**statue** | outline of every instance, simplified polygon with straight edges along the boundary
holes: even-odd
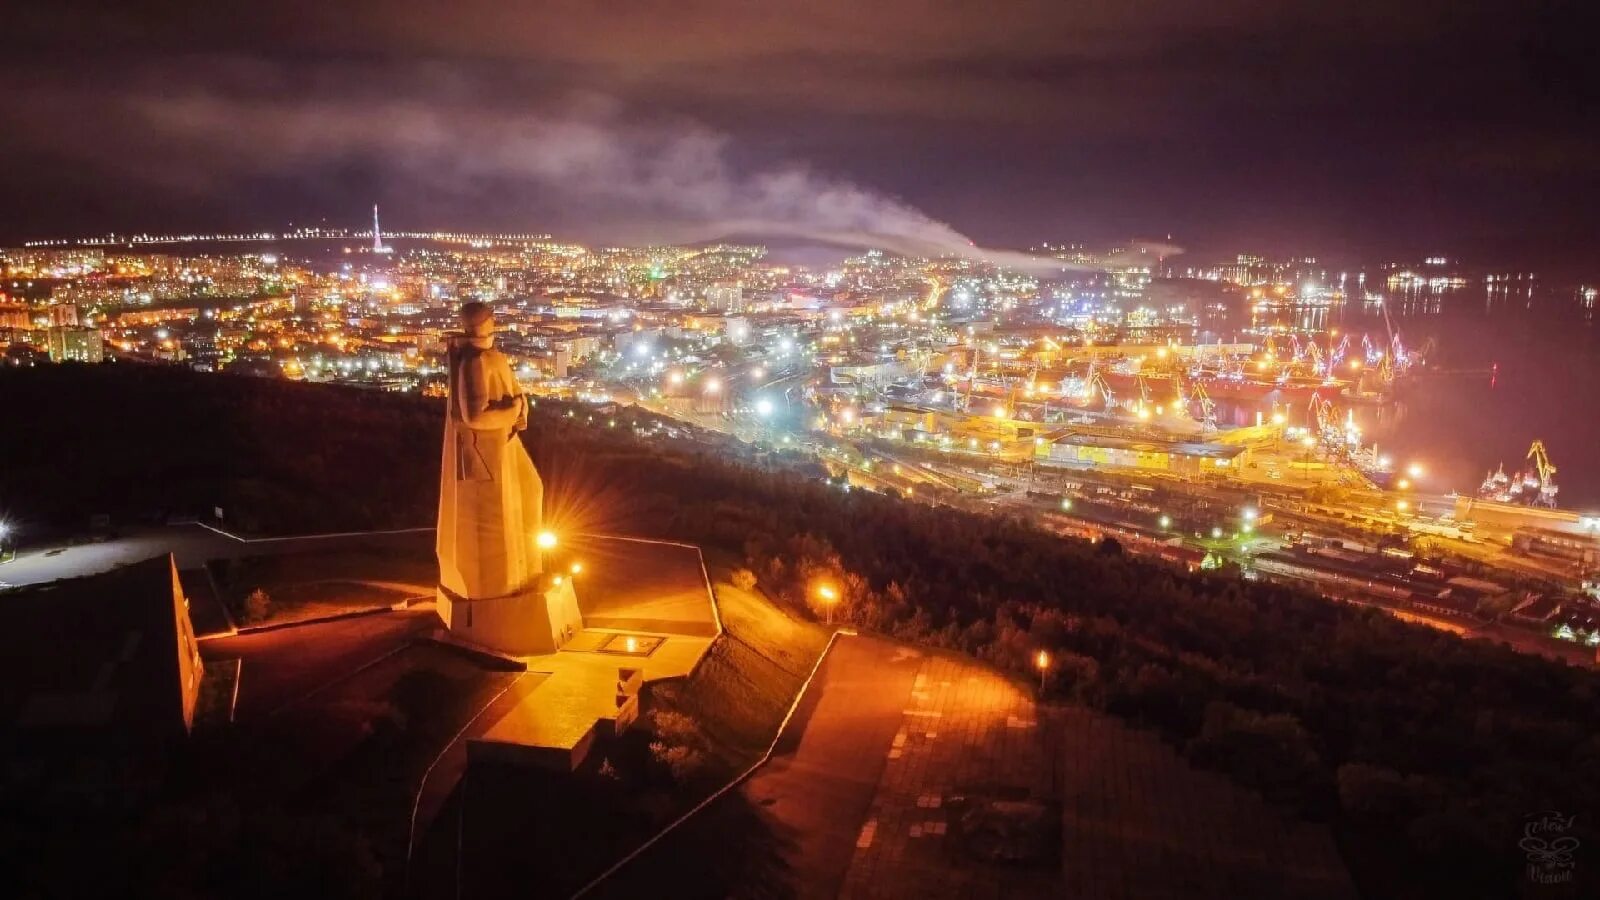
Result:
[[[493,313],[487,304],[472,301],[461,308],[462,333],[447,336],[449,388],[443,446],[436,547],[439,564],[438,612],[451,632],[472,643],[514,654],[552,652],[582,626],[571,581],[544,575],[541,557],[542,482],[519,436],[527,426],[527,403],[504,355],[493,346]]]

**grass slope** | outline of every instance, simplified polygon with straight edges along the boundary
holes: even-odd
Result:
[[[796,619],[756,592],[743,590],[720,580],[714,586],[725,628],[725,635],[715,642],[694,672],[680,684],[658,686],[651,699],[658,707],[691,716],[708,739],[712,755],[731,774],[748,766],[765,750],[827,641],[828,631],[815,623]]]

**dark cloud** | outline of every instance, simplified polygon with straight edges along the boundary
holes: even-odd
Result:
[[[1005,243],[1172,232],[1203,245],[1339,245],[1355,249],[1581,250],[1592,249],[1598,100],[1585,38],[1594,16],[1579,2],[1060,2],[746,2],[730,0],[516,3],[376,2],[34,4],[16,11],[0,73],[8,85],[0,141],[0,198],[13,213],[0,228],[8,237],[111,227],[249,226],[348,214],[377,198],[402,222],[574,229],[590,234],[708,230],[728,221],[873,232],[890,214],[905,233]],[[780,183],[815,201],[809,206],[763,196]]]

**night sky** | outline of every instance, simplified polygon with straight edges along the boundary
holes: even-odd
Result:
[[[1443,252],[1539,265],[1592,259],[1600,244],[1600,82],[1593,39],[1600,25],[1587,2],[1182,2],[985,2],[684,0],[515,3],[502,0],[224,3],[171,1],[104,4],[19,2],[6,14],[0,70],[0,241],[121,230],[257,229],[318,222],[359,227],[374,200],[396,228],[542,229],[585,240],[686,240],[777,229],[798,236],[905,234],[937,243],[953,236],[1006,247],[1061,239],[1165,238],[1201,251],[1358,253],[1383,256]]]

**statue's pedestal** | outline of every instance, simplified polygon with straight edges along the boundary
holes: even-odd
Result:
[[[466,642],[514,656],[536,655],[554,652],[584,627],[571,579],[563,579],[555,585],[548,575],[541,578],[539,585],[519,594],[487,599],[463,599],[439,588],[436,592],[438,613],[449,631]]]

